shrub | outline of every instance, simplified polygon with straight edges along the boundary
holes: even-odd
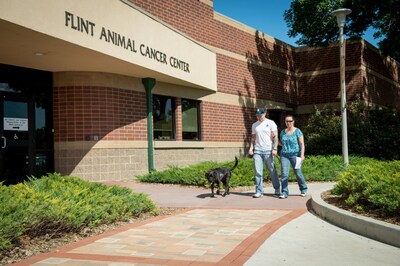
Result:
[[[198,164],[189,166],[184,168],[179,168],[175,166],[171,166],[166,170],[154,172],[137,177],[138,180],[142,182],[155,183],[164,183],[186,185],[192,185],[206,187],[210,187],[205,177],[205,174],[209,169],[221,166],[231,167],[234,162],[225,162],[221,163],[211,162],[204,162]],[[332,156],[307,156],[302,170],[307,181],[335,181],[338,173],[343,170],[343,166],[342,157],[337,155]],[[252,158],[242,157],[239,161],[237,168],[232,172],[232,176],[230,182],[230,186],[234,187],[239,186],[250,186],[254,185],[254,164]],[[264,167],[264,181],[270,180],[270,178],[266,167]],[[289,177],[289,181],[295,181],[296,179],[293,170],[290,170]],[[275,164],[279,174],[280,172],[280,163],[278,158],[275,158]],[[355,161],[357,157],[350,157],[351,161]]]
[[[341,154],[341,145],[337,145],[341,142],[341,120],[340,116],[336,115],[333,107],[329,106],[324,106],[322,111],[315,107],[315,112],[311,116],[302,130],[303,130],[307,154],[312,155],[334,155]]]
[[[169,166],[166,170],[153,172],[143,175],[136,177],[139,181],[151,183],[174,184],[202,186],[206,184],[206,180],[200,178],[201,174],[204,177],[205,172],[208,167],[212,168],[217,166],[217,163],[213,162],[204,162],[199,164],[183,168],[180,168],[176,166]]]
[[[8,249],[12,247],[14,239],[22,235],[24,231],[24,224],[27,217],[25,212],[28,206],[27,204],[20,204],[20,200],[18,196],[11,190],[7,187],[0,184],[0,206],[1,204],[0,213],[0,250]]]
[[[400,216],[400,161],[380,161],[369,159],[362,164],[351,165],[343,172],[339,176],[338,183],[332,191],[334,194],[341,195],[342,197],[349,206],[360,212],[368,210],[379,210],[384,214],[390,216]]]
[[[208,161],[182,168],[175,166],[169,166],[167,170],[153,172],[143,175],[137,177],[138,180],[143,182],[154,183],[177,184],[183,185],[204,186],[208,186],[207,181],[205,177],[205,173],[210,169],[222,165],[215,162]],[[233,165],[231,162],[226,162],[225,165],[229,167]]]
[[[85,227],[94,227],[100,224],[105,224],[128,219],[128,218],[138,216],[142,213],[154,210],[156,205],[143,194],[133,193],[129,188],[113,186],[108,186],[98,183],[93,183],[74,177],[62,176],[58,174],[50,174],[39,179],[30,179],[29,181],[8,187],[1,185],[0,203],[2,207],[0,211],[0,250],[9,249],[23,233],[32,237],[49,233],[53,235],[57,235],[62,232],[77,231]]]
[[[400,154],[396,147],[400,147],[400,135],[398,131],[400,127],[400,109],[395,112],[389,109],[384,109],[380,110],[372,110],[369,114],[371,127],[364,130],[369,132],[368,138],[367,142],[371,143],[371,147],[366,155],[367,156],[380,159],[391,160],[400,160]]]

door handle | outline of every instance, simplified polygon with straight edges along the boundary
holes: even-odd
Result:
[[[2,149],[6,148],[6,137],[2,136],[1,139],[2,137],[4,141],[3,143],[4,145],[0,148],[4,148]]]

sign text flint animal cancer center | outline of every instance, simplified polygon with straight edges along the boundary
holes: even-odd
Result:
[[[172,67],[181,70],[185,72],[190,73],[189,64],[179,59],[172,56],[169,57],[163,52],[150,47],[144,44],[141,44],[137,47],[134,39],[125,36],[118,33],[102,27],[100,32],[99,39],[108,42],[132,52],[136,53],[139,51],[141,55],[157,61],[164,64],[168,64]],[[72,13],[65,11],[65,26],[77,31],[84,33],[91,36],[95,36],[95,28],[96,24],[79,16],[77,16]]]

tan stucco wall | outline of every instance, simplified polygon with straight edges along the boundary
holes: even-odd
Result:
[[[85,67],[95,69],[106,62],[104,60],[97,62],[98,58],[92,52],[96,52],[126,63],[134,65],[136,70],[142,75],[149,74],[156,79],[177,83],[183,81],[196,87],[213,91],[217,91],[216,74],[216,54],[207,48],[127,1],[109,0],[87,0],[78,2],[66,0],[43,0],[39,1],[31,0],[14,0],[12,1],[0,1],[0,18],[16,26],[23,27],[33,35],[29,41],[33,47],[38,42],[37,49],[41,49],[46,59],[56,61],[59,55],[57,69],[62,69],[64,62],[70,64],[69,57],[77,62],[77,52],[80,57],[87,57],[88,61]],[[84,48],[78,51],[75,47],[68,46],[63,50],[59,50],[62,42]],[[118,65],[112,73],[118,73],[119,69],[124,67],[117,62],[113,62]],[[43,63],[41,69],[51,68],[49,63]],[[125,41],[113,41],[108,32],[114,37]],[[76,64],[74,68],[79,71],[83,65]],[[157,59],[150,55],[152,51],[156,51]],[[43,43],[43,34],[50,39]],[[181,65],[186,67],[177,67],[176,62]],[[24,31],[22,28],[14,29]]]

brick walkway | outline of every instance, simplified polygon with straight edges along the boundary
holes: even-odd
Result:
[[[137,223],[127,225],[118,229],[68,245],[49,253],[41,254],[20,262],[14,265],[58,265],[62,266],[93,265],[108,265],[112,266],[139,265],[243,265],[271,235],[284,225],[307,212],[308,197],[300,197],[296,194],[285,200],[280,200],[272,195],[272,188],[267,188],[264,197],[259,199],[252,198],[253,192],[234,192],[226,197],[218,196],[214,199],[209,197],[209,190],[198,188],[185,188],[174,186],[167,186],[143,184],[132,182],[111,182],[107,185],[120,185],[132,188],[136,192],[148,194],[151,199],[160,207],[183,207],[182,211],[169,215],[157,217]],[[294,186],[293,193],[298,193],[298,189]]]
[[[82,265],[217,265],[242,265],[259,247],[268,237],[284,224],[303,214],[306,210],[292,210],[216,209],[187,209],[170,216],[157,217],[140,223],[128,225],[119,229],[69,245],[54,252],[40,255],[24,261],[16,265],[59,265],[63,266]]]
[[[38,255],[14,265],[56,265],[65,266],[102,265],[118,266],[147,265],[247,265],[251,266],[278,265],[363,265],[398,265],[400,249],[352,233],[334,226],[308,212],[310,204],[310,194],[333,187],[331,183],[309,183],[309,196],[299,197],[297,184],[290,184],[291,197],[282,200],[273,196],[272,187],[267,185],[263,198],[256,199],[252,198],[253,191],[235,192],[225,197],[210,198],[210,191],[198,188],[144,184],[132,182],[108,182],[107,185],[119,185],[132,188],[135,192],[147,194],[159,207],[175,207],[186,208],[174,214],[156,217],[138,223],[130,224],[112,231],[74,243],[49,253]]]

